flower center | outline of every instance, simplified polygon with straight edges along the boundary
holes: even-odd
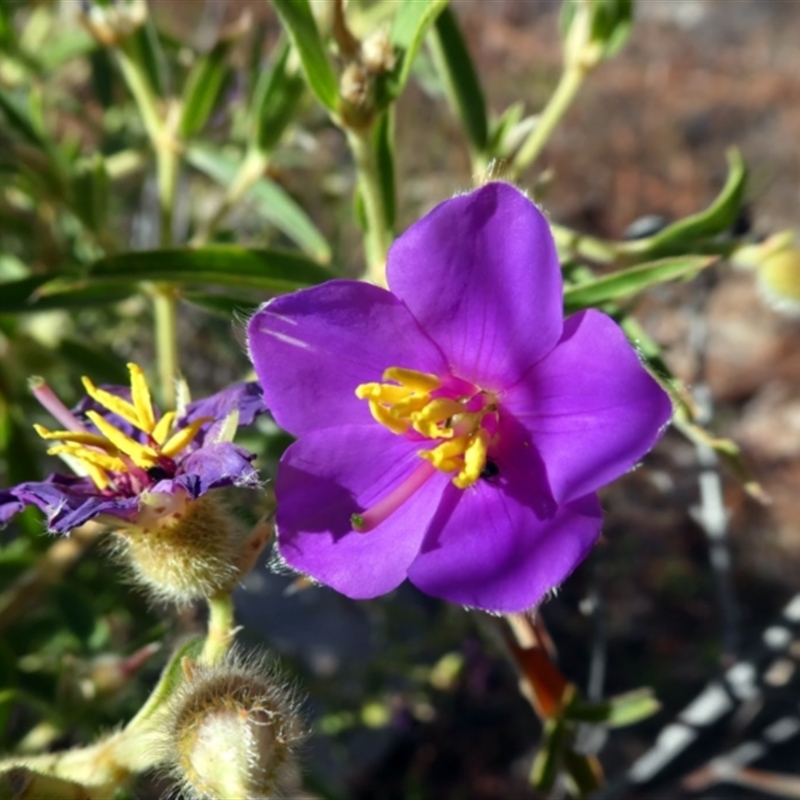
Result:
[[[113,482],[112,475],[128,475],[136,484],[136,491],[175,473],[176,464],[174,460],[195,438],[202,426],[212,419],[207,417],[195,420],[184,427],[174,430],[176,411],[165,412],[157,421],[150,393],[143,370],[132,362],[128,366],[131,378],[131,403],[95,386],[88,377],[82,378],[87,394],[107,411],[127,422],[142,435],[133,438],[95,410],[86,411],[86,416],[95,426],[96,432],[87,429],[61,402],[43,381],[36,379],[31,384],[33,393],[46,409],[68,429],[52,431],[38,424],[33,427],[43,439],[63,442],[47,450],[48,454],[62,456],[68,461],[77,460],[101,491]]]
[[[454,473],[453,484],[460,489],[465,489],[479,480],[487,465],[489,447],[497,441],[498,421],[498,401],[494,394],[452,375],[442,379],[434,375],[392,366],[383,373],[384,383],[365,383],[356,387],[356,397],[368,401],[371,413],[376,420],[396,434],[436,442],[434,447],[418,450],[418,455],[443,472]]]

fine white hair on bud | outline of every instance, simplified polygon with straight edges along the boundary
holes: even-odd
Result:
[[[295,692],[272,666],[257,658],[244,659],[234,653],[215,666],[184,662],[185,681],[170,703],[167,714],[169,721],[166,731],[166,763],[182,795],[197,800],[260,800],[282,796],[296,777],[295,750],[305,736]]]
[[[231,514],[210,494],[192,500],[183,495],[152,495],[142,498],[143,507],[136,524],[118,530],[111,543],[118,556],[129,568],[133,582],[142,586],[158,601],[172,603],[181,606],[231,589],[239,576],[238,561],[244,533]]]

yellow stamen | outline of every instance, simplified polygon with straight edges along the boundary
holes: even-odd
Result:
[[[453,436],[453,431],[450,426],[438,427],[441,423],[463,412],[463,405],[454,400],[447,398],[437,398],[427,403],[423,409],[411,414],[412,426],[421,434],[430,438],[449,438]]]
[[[176,412],[171,411],[164,414],[155,426],[151,433],[153,439],[158,445],[162,444],[169,434],[176,416]]]
[[[412,390],[406,387],[375,383],[361,384],[356,389],[356,396],[360,399],[368,399],[377,401],[388,404],[397,403],[412,395]]]
[[[452,482],[457,488],[464,489],[478,481],[486,464],[490,439],[489,433],[484,428],[480,428],[471,438],[464,454],[464,467]]]
[[[158,463],[158,455],[153,449],[140,444],[115,427],[95,411],[88,411],[87,416],[96,426],[99,430],[118,450],[131,458],[136,465],[145,469]]]
[[[102,406],[138,428],[140,427],[139,416],[136,409],[133,405],[110,393],[95,386],[89,378],[84,376],[82,381],[88,395]]]
[[[469,444],[470,436],[461,436],[447,441],[430,450],[423,450],[418,452],[419,456],[429,461],[439,469],[444,469],[444,463],[452,464],[454,459],[458,460],[459,469],[461,464],[459,459],[465,452]]]
[[[211,417],[201,417],[191,423],[174,434],[161,448],[161,453],[166,456],[171,457],[177,454],[193,440],[203,425],[213,420]]]
[[[398,367],[389,367],[383,374],[383,380],[392,380],[416,391],[425,392],[430,392],[441,387],[441,380],[435,375]]]
[[[109,454],[87,448],[77,444],[64,444],[52,447],[47,450],[48,455],[60,455],[65,454],[79,459],[86,464],[91,464],[103,469],[114,471],[120,471],[125,469],[124,463],[118,458]]]
[[[107,450],[111,447],[106,439],[100,435],[87,432],[69,431],[50,431],[40,424],[33,424],[34,429],[39,436],[46,440],[58,440],[97,447]]]
[[[392,415],[390,410],[376,402],[371,400],[369,403],[369,408],[374,419],[386,427],[395,434],[403,434],[411,427],[407,421],[398,419]]]
[[[131,394],[133,403],[138,419],[137,427],[147,433],[151,433],[156,425],[150,392],[143,370],[136,363],[127,363],[131,379]]]

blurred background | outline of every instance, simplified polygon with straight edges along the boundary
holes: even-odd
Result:
[[[651,289],[637,303],[636,318],[663,349],[665,364],[693,391],[711,433],[740,443],[745,465],[769,502],[759,502],[713,457],[672,429],[641,467],[602,493],[607,516],[603,539],[589,559],[541,609],[566,676],[596,698],[650,685],[662,704],[661,712],[635,727],[612,731],[599,752],[613,797],[800,797],[800,628],[783,610],[800,590],[800,324],[765,301],[754,273],[722,263],[694,280]],[[751,172],[745,209],[736,225],[754,241],[800,224],[800,4],[781,0],[641,0],[627,46],[593,72],[539,159],[523,177],[553,221],[592,235],[618,239],[705,209],[726,179],[725,149],[738,145]],[[304,796],[361,800],[511,800],[539,797],[527,781],[542,727],[518,691],[516,674],[480,616],[421,596],[409,585],[384,600],[355,603],[322,588],[303,588],[261,565],[236,594],[245,640],[274,652],[308,695],[307,709],[314,731],[303,756]],[[139,644],[166,635],[168,643],[200,622],[192,611],[179,616],[150,607],[94,552],[21,623],[9,622],[0,645],[0,726],[5,725],[4,747],[17,746],[47,721],[53,746],[69,744],[135,710],[162,663],[156,655],[135,683],[90,710],[65,710],[86,664],[103,651],[133,652]],[[143,298],[127,297],[120,305],[0,315],[1,398],[6,411],[0,479],[5,486],[40,470],[40,446],[23,432],[33,405],[23,394],[26,374],[44,373],[66,400],[76,400],[82,370],[116,383],[125,360],[152,362],[154,348]],[[105,52],[88,46],[53,66],[20,55],[46,55],[60,32],[75,29],[76,2],[9,2],[4,12],[13,30],[0,51],[0,88],[40,96],[47,130],[83,158],[140,149],[144,137]],[[521,100],[528,115],[544,106],[562,71],[557,2],[546,0],[452,1],[492,112]],[[302,207],[333,248],[342,270],[356,275],[363,255],[350,207],[354,176],[344,138],[308,96],[269,161],[268,176]],[[472,180],[469,156],[459,124],[447,106],[430,57],[424,47],[397,110],[398,231]],[[152,16],[174,63],[188,65],[246,11],[251,20],[228,56],[235,70],[203,136],[225,155],[253,66],[270,60],[281,29],[271,6],[260,0],[151,0]],[[7,112],[0,120],[0,281],[54,272],[66,261],[90,261],[96,246],[56,204],[36,208],[33,161],[20,171],[20,137]],[[198,397],[247,374],[239,322],[187,303],[181,306],[182,369]],[[159,244],[153,170],[146,160],[120,167],[102,212],[122,249],[148,249]],[[731,700],[720,718],[697,718],[691,745],[644,777],[627,773],[670,723],[715,680]],[[220,203],[226,181],[195,165],[180,174],[175,224],[179,241],[191,238],[195,217]],[[287,233],[266,219],[263,199],[248,195],[219,226],[214,241],[287,245]],[[37,517],[28,515],[1,534],[0,581],[10,580],[46,546]],[[279,444],[264,428],[248,439],[269,476]],[[724,781],[707,764],[755,741],[762,749],[734,756]],[[764,633],[777,627],[792,634],[776,648]],[[138,795],[158,797],[164,786],[153,779]],[[263,509],[243,507],[242,516],[254,520]],[[51,718],[40,710],[42,703],[61,709]]]

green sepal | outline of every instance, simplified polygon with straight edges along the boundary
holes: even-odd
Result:
[[[661,706],[649,688],[643,688],[615,696],[601,702],[575,701],[565,709],[564,718],[570,721],[602,725],[613,728],[623,727],[635,724],[651,716],[659,711]]]

